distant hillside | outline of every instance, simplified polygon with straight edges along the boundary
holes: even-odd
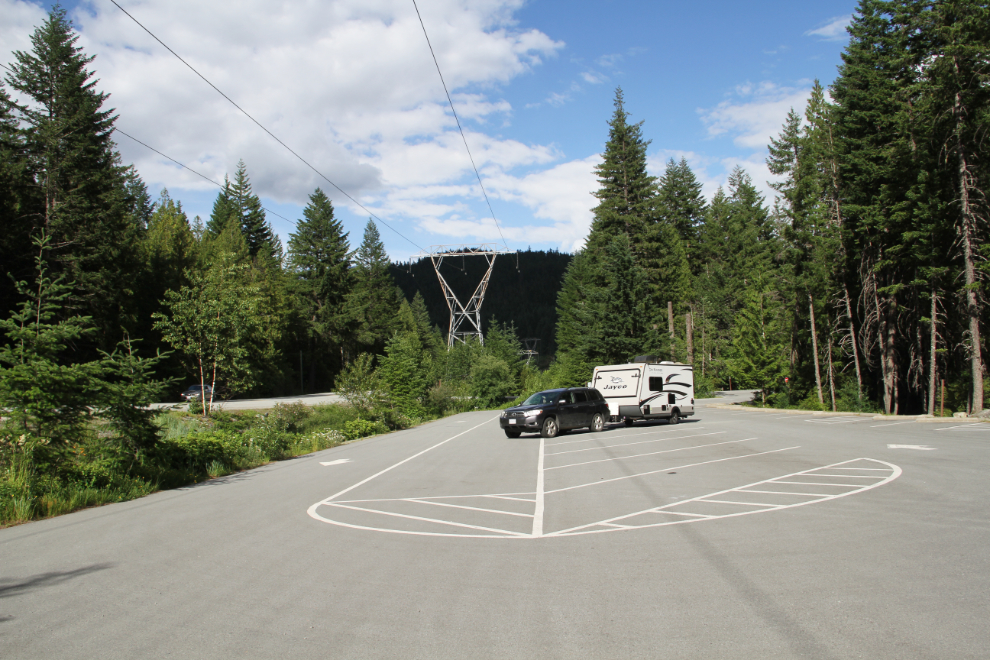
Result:
[[[554,251],[527,251],[497,257],[482,309],[482,325],[485,332],[493,320],[514,324],[520,338],[533,337],[540,339],[537,349],[543,359],[555,353],[556,298],[571,255]],[[432,321],[446,334],[449,322],[449,313],[443,293],[432,264],[428,258],[409,265],[393,264],[390,269],[393,279],[410,301],[419,290],[425,301]],[[466,304],[480,280],[487,265],[483,257],[455,257],[445,259],[440,270],[461,301]]]

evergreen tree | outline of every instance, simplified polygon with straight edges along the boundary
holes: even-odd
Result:
[[[389,261],[378,231],[373,221],[369,219],[365,229],[363,239],[354,259],[354,285],[347,297],[347,306],[355,327],[354,341],[364,350],[379,354],[384,350],[385,342],[390,338],[395,327],[395,315],[398,309],[394,283],[389,274]]]
[[[340,222],[335,218],[332,203],[319,187],[311,196],[295,231],[289,238],[289,269],[294,291],[302,306],[300,312],[305,321],[306,351],[310,360],[310,389],[315,388],[318,375],[322,385],[329,386],[335,373],[342,367],[341,352],[352,322],[346,306],[347,297],[352,287],[351,256],[347,233]]]
[[[15,281],[30,280],[33,272],[31,239],[32,221],[31,215],[38,202],[33,197],[35,192],[24,144],[10,97],[1,81],[0,83],[0,228],[0,279],[0,318],[6,318],[18,301],[18,296]]]
[[[595,347],[597,343],[597,311],[592,300],[592,262],[585,250],[575,255],[568,266],[557,299],[558,322],[556,330],[557,360],[554,366],[558,383],[563,386],[576,386],[587,382],[587,375],[592,372]]]
[[[697,179],[687,162],[682,158],[678,163],[671,159],[667,162],[664,175],[660,178],[658,196],[658,215],[660,222],[675,227],[683,244],[685,256],[695,273],[703,260],[697,253],[699,227],[703,223],[707,204],[702,193],[702,185]]]
[[[236,212],[232,198],[231,184],[225,175],[223,188],[217,197],[214,203],[211,215],[205,226],[205,235],[215,238],[222,233],[232,218],[236,216]]]
[[[233,213],[237,216],[251,255],[255,257],[264,246],[274,254],[278,252],[276,238],[267,220],[259,198],[253,191],[244,162],[240,160],[238,164],[233,184],[229,187],[229,200]]]
[[[645,301],[646,278],[641,269],[637,266],[627,237],[621,234],[614,237],[606,249],[603,261],[603,270],[606,285],[594,291],[594,297],[600,316],[597,320],[598,330],[596,334],[598,341],[593,354],[603,364],[614,364],[627,362],[644,349],[647,335]]]
[[[630,124],[624,106],[624,98],[621,88],[617,88],[614,102],[615,110],[609,124],[609,138],[603,154],[603,162],[594,168],[601,188],[594,193],[600,203],[593,209],[594,219],[586,248],[594,254],[603,250],[613,237],[621,233],[628,237],[632,245],[637,245],[642,238],[645,227],[655,219],[656,209],[656,179],[647,173],[646,151],[649,144],[642,136],[642,123]]]
[[[29,170],[38,188],[38,206],[33,210],[32,225],[51,237],[50,265],[56,274],[64,273],[77,289],[71,306],[94,319],[98,331],[92,336],[96,344],[110,350],[117,342],[122,328],[133,324],[134,275],[141,269],[138,249],[139,219],[135,217],[135,174],[121,165],[111,137],[116,117],[111,109],[102,109],[109,95],[98,91],[89,66],[94,57],[84,55],[64,9],[55,5],[45,22],[33,32],[31,52],[16,51],[7,84],[25,97],[17,108]]]

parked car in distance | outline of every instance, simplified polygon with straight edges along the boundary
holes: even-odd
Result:
[[[211,385],[192,384],[184,391],[180,395],[183,401],[189,401],[201,398],[204,394],[207,399],[211,398],[212,390]]]
[[[500,415],[500,425],[508,438],[517,438],[524,432],[538,432],[542,437],[551,438],[569,430],[579,428],[587,428],[595,432],[603,430],[605,422],[609,416],[609,407],[600,392],[594,389],[584,388],[565,388],[542,391],[532,395],[521,404],[507,409]]]

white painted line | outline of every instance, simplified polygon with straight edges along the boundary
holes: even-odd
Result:
[[[695,446],[684,447],[639,454],[589,461],[546,468],[548,470],[553,470],[584,465],[607,462],[623,461],[629,459],[693,449],[704,448],[722,445],[747,441],[756,438],[747,438],[749,439],[738,440]]]
[[[789,495],[813,497],[831,497],[832,494],[795,492],[781,491],[755,490],[740,488],[737,492],[772,494]],[[781,483],[779,482],[771,482],[774,483]]]
[[[768,483],[783,484],[812,485],[819,486],[832,486],[850,488],[858,488],[860,484],[848,484],[828,483],[814,482],[792,481],[783,481],[775,480]]]
[[[627,437],[635,437],[660,433],[666,433],[678,431],[686,431],[682,428],[662,428],[636,433],[622,433],[592,434],[584,439],[563,441],[564,442],[547,443],[546,447],[553,447],[570,444],[615,439]],[[699,430],[707,428],[699,425],[697,426],[692,425],[690,430]]]
[[[522,517],[533,517],[529,514],[508,511],[458,505],[422,499],[412,498],[408,498],[401,501],[405,501],[444,507],[455,508],[469,510]]]
[[[673,470],[720,462],[756,457],[757,456],[781,452],[799,448],[799,446],[792,447],[756,453],[743,456],[724,458],[677,466],[666,467],[662,469],[656,470],[603,480],[547,491],[547,493],[554,493],[567,491],[592,486],[602,485],[607,483],[650,475]]]
[[[916,420],[909,420],[911,421],[892,422],[888,423],[884,423],[877,425],[871,425],[870,428],[880,428],[890,426],[903,424],[907,424],[911,423],[912,424],[916,423]]]
[[[932,429],[935,431],[958,430],[963,429],[970,429],[985,430],[990,430],[990,425],[987,425],[978,423],[976,424],[970,424]]]
[[[863,471],[878,471],[887,472],[890,471],[885,469],[879,468],[872,468],[850,467],[832,467],[827,469],[840,470]]]
[[[897,466],[877,459],[857,458],[816,469],[833,469],[846,464],[858,461],[870,461],[889,466],[891,474],[883,481],[867,485],[857,486],[852,491],[825,496],[821,498],[792,504],[716,516],[693,519],[646,524],[633,527],[630,529],[640,529],[695,522],[705,519],[717,519],[743,516],[790,508],[832,500],[873,489],[892,481],[902,475],[902,470]],[[595,530],[590,528],[649,513],[680,514],[681,512],[669,511],[669,507],[679,506],[694,501],[704,501],[708,498],[765,484],[782,483],[792,483],[779,480],[801,475],[809,471],[803,471],[771,479],[713,493],[647,510],[637,512],[548,534],[547,536],[564,536],[594,534],[620,530]]]
[[[653,513],[685,516],[694,518],[705,519],[713,518],[717,516],[685,512],[681,512],[669,510],[658,511],[660,510],[651,510],[640,512],[640,514]],[[667,506],[674,506],[679,503],[675,503]],[[692,500],[684,500],[684,502],[688,502]],[[638,513],[633,515],[639,515]]]
[[[806,476],[817,477],[832,477],[841,478],[864,479],[881,479],[885,478],[884,476],[874,475],[864,475],[842,474],[809,473],[806,473]]]
[[[609,523],[603,523],[603,526],[614,527],[614,528],[625,529],[629,529],[630,527],[631,526],[620,525]]]
[[[309,508],[308,512],[311,517],[319,517],[314,515],[317,508],[321,505],[327,503],[348,492],[416,458],[440,446],[482,426],[499,418],[496,416],[434,445],[415,454],[361,481],[313,505]]]
[[[320,462],[320,465],[325,466],[330,466],[342,464],[346,463],[351,462],[352,459],[346,458],[344,459],[340,459],[332,461],[324,462]]]
[[[914,445],[892,444],[888,444],[887,447],[889,449],[907,449],[927,451],[931,451],[937,449],[926,445]]]
[[[537,480],[532,531],[531,535],[534,537],[539,537],[543,536],[543,525],[545,498],[544,487],[544,439],[541,438],[538,461],[537,472]]]
[[[707,502],[732,505],[756,506],[761,507],[782,508],[787,506],[787,505],[750,502],[742,502],[722,500],[701,499],[696,502],[709,503]]]
[[[520,501],[527,502],[535,502],[535,499],[529,499],[499,495],[484,495],[482,496],[476,496],[478,497],[482,497],[499,499]]]
[[[528,535],[521,533],[504,530],[447,521],[442,520],[410,515],[367,508],[349,506],[339,503],[332,502],[325,504],[328,506],[366,512],[377,513],[383,515],[416,520],[446,525],[492,532],[509,535],[523,537],[527,537]]]
[[[594,447],[556,452],[546,454],[549,456],[561,455],[566,454],[583,452],[616,448],[648,443],[661,442],[678,439],[683,439],[707,436],[727,433],[724,431],[712,432],[701,434],[671,437],[625,443],[613,445],[603,445]]]

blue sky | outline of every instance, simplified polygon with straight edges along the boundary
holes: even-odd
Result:
[[[292,5],[246,0],[237,4],[179,0],[163,3],[127,0],[124,7],[262,123],[406,238],[382,225],[381,234],[392,259],[403,260],[432,245],[507,241],[509,249],[577,249],[590,227],[595,181],[592,169],[603,149],[616,86],[622,85],[631,119],[644,122],[652,173],[661,174],[666,159],[686,157],[710,196],[735,165],[743,166],[770,198],[765,160],[767,137],[777,133],[790,106],[801,109],[815,77],[827,86],[835,77],[855,2],[562,2],[507,0],[419,0],[420,9],[502,230],[498,232],[482,200],[410,0],[339,0]],[[285,240],[313,189],[319,184],[331,197],[356,247],[368,215],[338,194],[229,105],[108,1],[65,2],[110,100],[120,115],[119,128],[218,181],[242,159],[265,206],[288,219],[269,218]],[[122,137],[118,141],[124,160],[135,164],[155,197],[163,186],[193,215],[208,216],[217,189]],[[9,61],[11,49],[28,49],[28,37],[51,3],[0,0],[0,61]]]

